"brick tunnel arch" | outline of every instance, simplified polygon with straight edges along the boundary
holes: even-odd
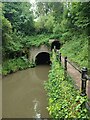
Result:
[[[59,40],[56,40],[52,42],[51,46],[51,50],[54,49],[54,45],[58,51],[59,50],[61,46],[61,44]]]
[[[44,64],[50,64],[50,54],[47,52],[39,52],[35,57],[35,62],[37,65]]]

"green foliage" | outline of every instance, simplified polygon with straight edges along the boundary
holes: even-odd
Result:
[[[2,32],[5,33],[11,33],[12,29],[11,23],[3,16],[2,17],[2,29],[3,27]]]
[[[48,14],[47,16],[40,16],[35,23],[36,34],[37,33],[53,33],[54,21],[55,23],[54,18],[52,15]]]
[[[32,11],[33,6],[29,3],[13,2],[10,3],[6,2],[1,4],[3,12],[2,17],[2,33],[3,43],[2,41],[3,47],[3,59],[19,57],[19,55],[22,56],[23,52],[27,55],[31,46],[35,46],[38,47],[42,44],[50,45],[48,43],[49,38],[54,39],[59,39],[64,43],[67,41],[71,41],[68,43],[66,43],[65,48],[63,46],[62,51],[62,53],[66,55],[73,61],[77,63],[82,67],[83,65],[87,66],[87,53],[84,51],[87,51],[87,42],[87,38],[86,33],[89,37],[90,33],[90,14],[89,16],[90,10],[90,2],[84,2],[86,3],[80,2],[68,2],[63,3],[53,2],[36,2],[36,7],[35,5],[36,10]],[[82,41],[83,48],[78,46],[82,44],[78,41]],[[81,37],[80,35],[84,33]],[[50,33],[51,35],[47,34]],[[76,41],[76,42],[73,41],[77,40]]]
[[[38,35],[32,36],[27,36],[23,38],[22,43],[23,45],[30,48],[31,46],[35,46],[38,47],[43,44],[48,46],[49,44],[49,39],[51,35],[49,34],[42,34]]]
[[[37,4],[36,2],[36,11],[37,9],[36,14],[36,18],[37,16],[36,23],[36,31],[40,33],[41,32],[43,32],[48,33],[46,32],[51,33],[58,33],[56,34],[60,33],[61,29],[60,25],[62,18],[63,8],[63,4],[58,2],[54,2],[53,4],[53,2],[49,3],[50,2],[45,3],[41,2],[43,3],[38,2]]]
[[[54,19],[56,19],[51,15],[49,14],[47,17],[47,21],[45,22],[45,26],[47,30],[48,33],[52,33],[53,32],[53,28],[55,23]]]
[[[61,26],[58,22],[58,24],[54,24],[53,33],[56,34],[61,34]]]
[[[12,2],[8,3],[10,2],[5,3],[7,2],[3,3],[4,4],[3,9],[3,13],[5,17],[6,18],[10,21],[13,27],[13,30],[18,32],[18,31],[24,34],[30,35],[31,34],[34,32],[34,27],[33,14],[31,10],[31,4],[28,2],[23,2],[25,3],[21,2]]]
[[[75,87],[71,78],[70,77],[66,78],[64,76],[64,71],[62,67],[62,65],[61,67],[59,61],[56,60],[56,56],[54,52],[52,55],[51,61],[52,61],[51,71],[50,69],[49,74],[49,79],[45,84],[45,89],[47,90],[47,94],[49,98],[49,105],[47,109],[48,109],[49,113],[51,116],[51,118],[73,118],[71,119],[76,118],[85,118],[85,119],[89,118],[87,109],[86,108],[84,105],[84,104],[87,100],[87,97],[83,97],[78,94],[80,94],[78,90]]]
[[[46,16],[40,16],[40,17],[35,23],[35,27],[36,29],[35,30],[37,34],[44,33],[47,31],[45,26],[46,20]]]
[[[11,37],[10,34],[12,31],[12,27],[10,22],[3,16],[2,17],[2,33],[3,37],[2,35],[3,40],[3,44],[5,45],[9,42],[7,41],[10,41]]]
[[[4,62],[3,61],[2,71],[2,75],[6,75],[10,73],[16,72],[16,71],[25,69],[30,67],[31,68],[35,66],[35,64],[29,61],[27,58],[23,57],[20,57],[16,59],[10,59]]]
[[[7,50],[7,47],[10,42],[12,39],[11,35],[12,31],[12,27],[10,22],[3,16],[2,17],[2,47],[3,45],[2,49],[4,58]]]
[[[79,29],[85,30],[85,31],[89,36],[90,34],[88,33],[90,29],[89,26],[90,28],[90,15],[89,17],[90,9],[90,2],[84,2],[86,3],[82,3],[72,4],[72,7],[71,12],[74,14],[76,13],[76,15],[74,15],[74,21],[76,22],[74,23],[78,28]]]
[[[61,39],[61,36],[63,35],[59,34],[51,34],[50,39]]]
[[[7,48],[8,50],[13,52],[14,51],[18,51],[22,50],[23,47],[21,43],[22,39],[22,36],[18,36],[16,35],[18,34],[14,33],[11,35],[12,39],[7,46]]]
[[[84,67],[88,67],[88,38],[85,34],[80,36],[79,35],[77,36],[75,35],[73,36],[71,41],[66,42],[63,46],[60,51],[61,52],[63,56],[67,56],[70,60],[77,64],[80,68]]]
[[[67,41],[68,41],[72,40],[72,36],[71,32],[68,31],[68,32],[63,33],[61,39],[64,43]]]
[[[90,34],[89,35],[90,27],[90,15],[89,17],[90,9],[90,2],[84,2],[86,3],[82,2],[74,2],[70,3],[66,4],[68,3],[64,3],[64,9],[63,18],[61,24],[63,31],[63,32],[67,30],[73,32],[77,32],[82,33],[82,31],[86,32],[89,36]],[[67,6],[68,4],[68,8]]]

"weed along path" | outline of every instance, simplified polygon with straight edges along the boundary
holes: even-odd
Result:
[[[74,79],[76,87],[81,90],[81,73],[75,69],[72,65],[67,62],[67,71],[72,78],[73,79]],[[90,98],[90,81],[87,81],[87,85],[86,89],[87,87],[86,91],[89,98]],[[61,57],[62,63],[64,66],[64,59],[65,58]]]
[[[48,80],[48,72],[50,68],[50,66],[48,65],[39,65],[39,66],[25,70],[14,73],[3,78],[3,84],[2,82],[3,88],[3,109],[2,114],[3,112],[3,118],[49,118],[48,112],[46,108],[48,106],[48,102],[45,90],[44,89],[44,81]]]

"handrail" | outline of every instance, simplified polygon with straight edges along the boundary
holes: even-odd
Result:
[[[74,65],[67,59],[66,61],[71,65],[79,72],[81,73],[81,70],[78,69],[80,68],[78,68]],[[60,61],[62,61],[61,57],[62,57],[60,52]]]
[[[85,76],[86,80],[89,80],[90,82],[90,78],[86,73]]]
[[[66,61],[75,68],[78,72],[82,73],[80,69],[79,71],[79,68],[78,68],[74,65],[68,60]]]
[[[87,73],[88,73],[87,69],[88,68],[84,67],[80,70],[78,69],[80,68],[78,68],[67,59],[67,55],[66,58],[65,56],[63,61],[62,58],[63,58],[60,52],[58,51],[60,50],[54,49],[55,54],[56,52],[56,56],[57,60],[61,63],[60,64],[64,63],[63,64],[62,66],[64,70],[64,75],[66,79],[67,77],[68,71],[67,73],[68,64],[66,63],[68,63],[78,71],[81,75],[81,86],[80,90],[81,88],[80,92],[81,90],[80,94],[82,97],[87,96],[86,90],[87,84],[87,80],[89,80],[90,82],[90,78]],[[87,104],[87,106],[85,106],[89,109],[87,110],[90,110],[90,105],[88,101],[85,105]]]
[[[81,82],[82,80],[81,85],[81,95],[84,96],[86,95],[86,84],[87,80],[90,80],[90,78],[87,73],[88,73],[87,70],[87,69],[88,68],[84,67],[80,70],[78,69],[80,68],[78,68],[70,62],[67,58],[68,57],[64,57],[64,59],[63,64],[64,62],[63,66],[65,73],[64,71],[65,75],[64,73],[65,77],[67,77],[67,67],[68,69],[67,63],[68,63],[72,66],[80,73],[81,73]],[[61,53],[57,52],[57,50],[55,50],[58,54],[60,63],[62,63],[62,58],[61,60],[62,56]]]

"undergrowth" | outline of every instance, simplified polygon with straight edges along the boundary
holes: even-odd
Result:
[[[49,46],[50,48],[49,39],[59,39],[61,35],[57,34],[53,35],[55,34],[38,34],[40,35],[37,35],[33,36],[35,35],[31,36],[25,36],[22,41],[22,44],[27,47],[36,46],[34,47],[39,47],[39,46],[44,44],[45,45]]]
[[[3,61],[2,70],[2,75],[6,75],[10,73],[16,72],[16,71],[25,69],[30,67],[31,68],[35,66],[35,64],[31,62],[26,58],[24,57],[19,57],[21,58],[10,59],[4,62]]]
[[[61,52],[63,56],[67,56],[68,58],[69,59],[73,62],[77,64],[78,66],[78,67],[82,68],[83,67],[88,67],[88,37],[86,35],[82,35],[78,36],[80,35],[76,36],[76,35],[72,37],[72,40],[66,42],[63,46],[60,51]]]
[[[46,35],[42,34],[41,35],[29,36],[24,37],[23,41],[22,39],[22,44],[23,44],[27,47],[32,47],[33,46],[38,47],[43,44],[48,46],[49,44],[49,39],[50,35]]]
[[[79,90],[76,89],[74,85],[72,80],[69,78],[65,78],[64,75],[64,71],[62,67],[58,61],[56,60],[56,56],[54,52],[51,59],[52,62],[51,69],[49,72],[49,79],[46,83],[45,81],[45,89],[46,89],[49,100],[49,103],[48,108],[47,108],[52,119],[53,118],[86,118],[84,119],[88,118],[89,120],[88,111],[85,106],[82,107],[87,100],[87,97],[84,97],[80,96],[80,94]]]

